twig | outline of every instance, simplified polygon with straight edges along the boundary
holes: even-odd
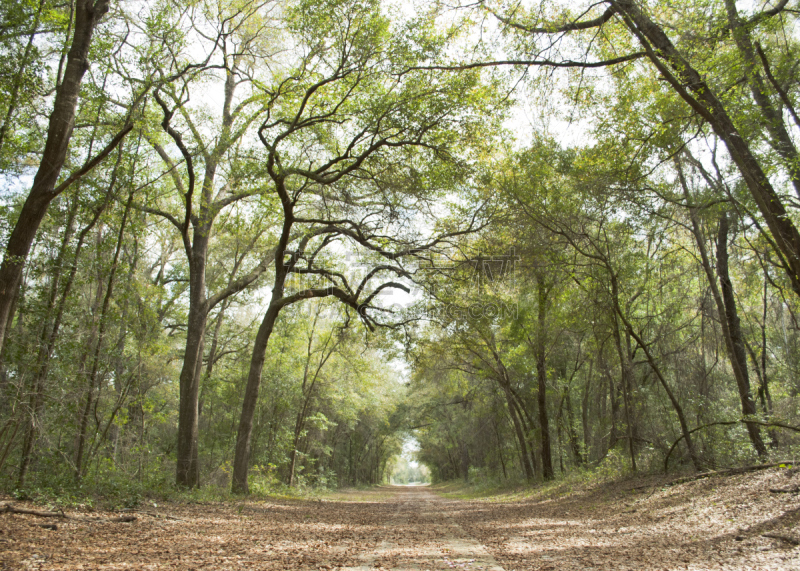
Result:
[[[76,516],[69,516],[62,511],[56,512],[52,512],[36,510],[24,508],[19,508],[10,503],[4,505],[0,511],[0,513],[12,513],[30,515],[41,517],[56,517],[69,520],[86,522],[101,523],[134,522],[137,518],[135,516],[130,515],[111,518],[95,518]]]
[[[791,462],[781,462],[779,463],[762,464],[724,470],[704,472],[693,476],[678,479],[668,483],[664,486],[671,486],[698,480],[715,476],[728,476],[763,470],[783,465],[787,465],[794,464]]]
[[[673,451],[676,447],[687,434],[691,434],[697,431],[714,426],[728,426],[742,423],[755,424],[767,427],[774,427],[781,428],[797,432],[800,432],[800,427],[790,425],[778,422],[767,422],[751,419],[738,419],[736,420],[715,422],[699,426],[680,436],[671,446],[664,460],[664,472],[667,473],[669,459]]]

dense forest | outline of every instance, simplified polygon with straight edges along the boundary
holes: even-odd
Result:
[[[393,471],[411,482],[423,472],[435,480],[542,481],[595,469],[611,473],[706,470],[793,458],[800,449],[800,311],[799,3],[795,0],[606,0],[576,4],[549,0],[449,3],[376,0],[166,0],[159,2],[3,0],[0,27],[0,246],[0,489],[24,495],[34,489],[143,490],[216,486],[241,494],[290,487],[358,485],[385,482]],[[401,451],[412,437],[420,445],[413,468]]]

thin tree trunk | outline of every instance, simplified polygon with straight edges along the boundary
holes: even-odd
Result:
[[[527,445],[520,419],[516,407],[516,403],[509,388],[503,387],[508,404],[509,414],[510,414],[521,452],[522,465],[526,480],[533,481],[536,476],[532,467]]]
[[[572,400],[570,394],[570,387],[565,388],[564,405],[566,408],[566,417],[568,436],[572,452],[577,466],[582,466],[584,462],[584,457],[578,438],[577,432],[575,426],[574,412],[572,406]]]
[[[266,349],[281,307],[275,302],[282,297],[283,289],[283,280],[276,277],[276,282],[273,292],[272,300],[267,310],[257,333],[253,348],[243,402],[236,442],[232,481],[232,491],[236,493],[245,494],[249,493],[247,476],[250,453],[250,442],[252,434],[252,424],[255,412],[261,381],[261,375],[265,359]],[[275,258],[282,264],[284,259],[280,256]]]
[[[716,276],[711,265],[697,212],[697,207],[693,206],[688,186],[680,162],[676,161],[679,180],[689,210],[695,242],[699,251],[702,265],[707,277],[711,293],[716,305],[723,336],[736,382],[744,415],[755,414],[755,406],[752,400],[745,350],[745,344],[735,303],[733,288],[728,272],[728,223],[727,214],[723,213],[720,218],[717,241],[717,267]],[[749,438],[760,457],[766,454],[766,449],[760,435],[759,427],[752,423],[747,423]]]
[[[628,352],[627,347],[622,344],[621,334],[617,319],[615,314],[613,326],[613,334],[620,362],[621,378],[621,382],[623,397],[623,405],[625,412],[628,447],[632,471],[637,473],[637,469],[633,433],[634,432],[629,393],[630,379],[632,375],[631,365]],[[618,305],[615,298],[615,306]]]
[[[771,395],[769,388],[767,365],[767,340],[766,331],[768,312],[768,281],[767,268],[764,266],[763,297],[763,301],[762,320],[760,325],[761,333],[761,387],[759,391],[762,396],[765,400],[765,412],[770,416],[773,411],[773,405]],[[769,261],[768,250],[766,256],[766,261]]]
[[[583,392],[581,402],[581,418],[584,453],[584,458],[585,462],[590,462],[592,457],[592,449],[594,448],[591,436],[589,421],[589,397],[591,389],[591,385],[593,376],[594,360],[590,360],[589,369],[583,388]]]
[[[537,272],[536,279],[538,300],[537,323],[536,350],[537,392],[542,463],[542,472],[544,480],[551,480],[554,476],[552,464],[552,458],[550,436],[550,430],[547,407],[546,362],[546,318],[548,291],[543,278]]]
[[[739,392],[743,413],[746,417],[756,415],[756,410],[751,392],[744,339],[737,308],[732,283],[729,276],[728,263],[728,220],[727,213],[723,213],[720,218],[717,245],[717,270],[725,313],[725,320],[728,324],[731,347],[732,363],[737,374],[735,375]],[[749,421],[746,425],[751,442],[759,456],[763,458],[768,454],[761,436],[759,426]]]
[[[319,311],[316,312],[307,344],[307,353],[306,360],[301,388],[301,393],[303,397],[303,403],[296,418],[292,450],[290,456],[290,463],[287,481],[287,485],[291,487],[294,485],[294,478],[298,448],[298,446],[305,423],[314,389],[320,373],[325,364],[333,353],[337,344],[337,342],[326,355],[325,351],[331,339],[327,339],[323,347],[319,362],[312,376],[309,375],[310,371],[311,359],[313,353],[312,349],[314,336],[319,316]]]
[[[118,232],[116,245],[113,259],[110,269],[99,319],[98,331],[90,373],[87,381],[86,398],[79,429],[75,465],[75,480],[81,480],[83,473],[83,457],[87,433],[89,414],[95,404],[95,392],[100,361],[100,355],[107,325],[107,317],[114,288],[116,275],[120,254],[122,250],[124,234],[135,191],[131,190],[127,200]]]
[[[640,336],[635,333],[631,324],[626,317],[619,304],[619,288],[616,275],[611,274],[612,297],[616,312],[626,329],[628,334],[633,338],[644,352],[650,366],[654,372],[667,395],[676,413],[687,448],[694,467],[698,471],[702,471],[702,462],[697,454],[684,412],[680,404],[663,375],[649,349]],[[612,268],[608,268],[610,273]]]
[[[502,442],[500,438],[498,426],[496,420],[493,420],[493,426],[497,444],[499,458],[501,465],[504,479],[508,479],[506,467],[505,460],[503,452],[503,446]]]
[[[78,261],[86,238],[98,221],[110,201],[113,185],[113,181],[103,201],[95,212],[91,221],[79,234],[71,268],[55,312],[52,326],[45,341],[41,346],[40,353],[37,359],[37,367],[32,384],[32,390],[30,398],[28,425],[21,453],[21,460],[17,476],[17,488],[23,488],[38,434],[38,420],[44,401],[44,384],[49,370],[49,366],[58,336],[67,301],[76,277]]]
[[[606,365],[604,369],[604,374],[608,381],[608,391],[611,413],[611,424],[607,448],[607,452],[611,450],[616,446],[619,439],[618,431],[619,409],[619,402],[617,389],[610,371]]]

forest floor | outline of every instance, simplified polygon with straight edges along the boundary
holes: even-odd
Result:
[[[66,512],[77,519],[45,518],[16,513],[0,513],[0,569],[248,569],[405,570],[418,569],[549,570],[800,569],[800,492],[770,492],[800,488],[800,470],[776,468],[747,474],[709,478],[671,485],[665,477],[640,478],[594,485],[562,485],[477,498],[457,499],[445,488],[384,486],[368,490],[341,491],[317,500],[260,500],[195,504],[168,503],[133,511],[137,519],[130,523],[86,520],[92,517],[112,518],[121,514]],[[34,509],[38,507],[16,501],[14,507]],[[12,500],[0,497],[0,509]]]

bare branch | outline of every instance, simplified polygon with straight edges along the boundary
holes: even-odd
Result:
[[[537,34],[546,34],[561,33],[571,31],[585,30],[602,26],[606,22],[611,19],[616,12],[616,7],[610,6],[603,14],[596,18],[584,21],[574,21],[559,25],[553,25],[545,27],[530,27],[513,21],[509,18],[499,15],[494,10],[489,10],[497,19],[507,25],[525,32]]]
[[[643,51],[611,59],[594,62],[585,62],[570,60],[556,61],[544,59],[522,60],[500,60],[484,62],[478,62],[454,65],[442,65],[420,66],[409,68],[409,70],[429,70],[452,71],[461,71],[479,68],[505,66],[533,66],[571,68],[592,68],[607,67],[640,59],[648,54]]]
[[[74,182],[86,175],[96,166],[101,162],[118,146],[133,127],[133,123],[127,123],[108,144],[103,150],[88,161],[79,169],[73,173],[53,190],[53,194],[57,195],[64,191]]]

